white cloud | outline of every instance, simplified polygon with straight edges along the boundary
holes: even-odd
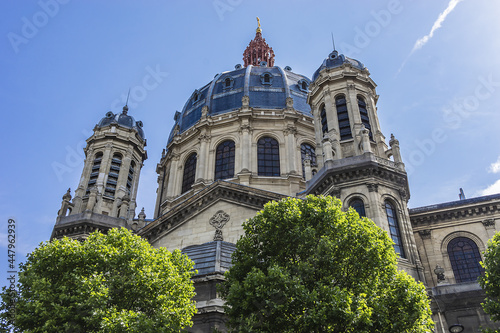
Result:
[[[499,173],[500,171],[500,155],[498,159],[498,160],[490,165],[488,172],[489,171],[491,173]]]
[[[450,1],[446,9],[441,13],[439,15],[437,19],[434,23],[429,34],[422,37],[417,40],[413,48],[402,64],[398,71],[398,75],[412,54],[417,50],[422,48],[434,35],[435,31],[441,27],[446,18],[455,8],[459,2],[464,0],[450,0]]]
[[[480,192],[482,196],[487,195],[496,194],[500,193],[500,179],[493,184],[489,186],[485,189]]]

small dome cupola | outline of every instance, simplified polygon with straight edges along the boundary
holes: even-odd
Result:
[[[343,54],[339,54],[337,50],[334,49],[329,55],[323,62],[321,66],[314,72],[312,79],[314,82],[318,77],[320,72],[327,68],[332,68],[339,67],[344,64],[347,63],[360,70],[364,70],[365,66],[358,60],[347,57]]]
[[[262,30],[260,24],[260,20],[257,16],[258,26],[255,38],[251,40],[249,44],[243,53],[244,67],[251,65],[253,66],[257,66],[274,67],[274,58],[275,57],[273,49],[267,44],[265,40],[262,36]]]
[[[101,119],[97,125],[98,128],[106,127],[112,124],[115,124],[122,127],[134,129],[139,135],[142,140],[145,140],[144,130],[142,129],[143,125],[142,121],[136,121],[132,116],[128,115],[128,109],[129,111],[127,104],[123,108],[122,113],[115,114],[111,111],[107,112],[104,118]]]

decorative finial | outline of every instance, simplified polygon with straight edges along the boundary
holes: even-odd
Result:
[[[334,39],[333,32],[331,33],[332,37],[333,51],[336,51]]]
[[[258,23],[258,28],[256,30],[257,33],[261,33],[262,31],[259,17],[256,18]]]
[[[127,115],[128,111],[128,102],[130,94],[130,87],[129,89],[126,102],[125,106],[123,108],[123,114]]]

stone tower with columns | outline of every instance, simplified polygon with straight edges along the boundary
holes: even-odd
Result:
[[[64,195],[62,204],[51,238],[59,238],[65,236],[82,239],[91,232],[97,230],[105,231],[113,227],[124,227],[135,229],[144,225],[145,214],[142,210],[137,219],[134,221],[136,205],[136,200],[140,171],[147,154],[145,150],[146,142],[142,128],[142,121],[137,121],[128,114],[128,106],[124,106],[122,113],[108,112],[94,128],[94,134],[87,141],[84,166],[80,181],[73,199],[70,190]]]
[[[315,126],[316,152],[319,171],[308,180],[308,162],[306,168],[307,189],[302,194],[331,195],[341,199],[344,207],[353,207],[362,216],[368,217],[380,227],[387,231],[395,243],[395,249],[399,256],[399,266],[417,279],[424,281],[424,277],[416,246],[408,212],[409,188],[405,168],[400,155],[398,140],[392,135],[388,147],[380,127],[376,105],[378,97],[375,90],[376,86],[368,71],[361,62],[347,57],[333,50],[313,75],[312,82],[309,87],[308,102],[311,107]]]

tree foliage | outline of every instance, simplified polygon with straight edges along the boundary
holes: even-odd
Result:
[[[488,313],[493,321],[500,321],[500,233],[496,233],[493,238],[488,241],[488,247],[484,254],[484,260],[481,264],[485,271],[483,276],[479,277],[479,285],[485,290],[486,296],[485,302],[482,305],[485,312]],[[483,330],[487,332],[494,332],[489,330]],[[500,332],[500,330],[496,330],[495,332]]]
[[[83,243],[67,238],[42,244],[29,255],[26,262],[20,265],[17,301],[12,302],[11,295],[5,288],[2,294],[3,319],[18,330],[26,333],[45,332],[142,332],[179,332],[184,327],[192,325],[191,318],[195,312],[195,305],[191,299],[194,295],[194,288],[191,279],[193,262],[177,250],[171,253],[164,248],[152,248],[148,242],[123,228],[110,230],[106,235],[97,232],[92,234]]]
[[[238,241],[233,257],[233,266],[226,274],[226,282],[222,285],[221,292],[226,302],[225,310],[229,318],[229,326],[236,332],[395,332],[430,332],[433,327],[429,303],[424,286],[405,273],[397,270],[397,261],[392,241],[385,232],[365,217],[361,219],[353,209],[343,213],[339,199],[309,196],[304,200],[290,198],[266,204],[263,210],[244,224],[245,235]]]

